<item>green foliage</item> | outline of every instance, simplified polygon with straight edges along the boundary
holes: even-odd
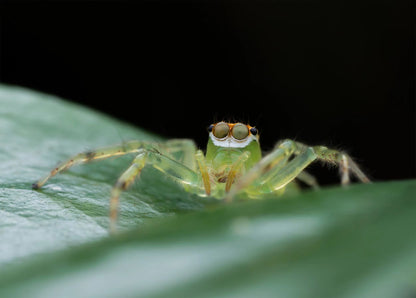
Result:
[[[151,169],[145,170],[140,181],[122,196],[120,222],[123,232],[110,238],[107,231],[110,189],[119,175],[128,165],[131,158],[123,157],[76,167],[54,178],[40,191],[31,190],[31,183],[46,173],[57,163],[78,152],[131,139],[160,139],[155,136],[88,109],[63,101],[51,96],[16,87],[0,86],[0,297],[308,297],[410,297],[416,295],[416,240],[414,229],[416,225],[416,180],[338,187],[286,197],[224,204],[213,199],[201,198],[185,192],[178,186]]]

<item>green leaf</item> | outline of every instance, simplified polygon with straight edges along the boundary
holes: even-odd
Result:
[[[186,193],[180,187],[150,170],[143,174],[140,182],[122,198],[120,222],[126,231],[115,237],[107,237],[108,215],[108,195],[114,181],[128,164],[130,158],[121,158],[75,168],[55,178],[41,191],[30,190],[31,183],[53,167],[56,162],[85,149],[116,143],[123,139],[157,139],[157,137],[97,113],[46,95],[18,88],[2,86],[0,90],[0,171],[0,240],[0,297],[258,297],[413,297],[416,293],[416,215],[416,180],[353,185],[347,188],[338,187],[306,192],[290,197],[240,202],[227,205]]]

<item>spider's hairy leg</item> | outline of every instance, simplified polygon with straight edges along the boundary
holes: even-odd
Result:
[[[353,160],[349,155],[344,152],[328,148],[324,146],[312,146],[313,149],[317,155],[317,159],[321,161],[338,165],[340,170],[341,176],[341,185],[348,185],[350,182],[350,173],[352,174],[362,182],[365,183],[370,183],[370,180]],[[298,150],[303,150],[309,146],[295,141]]]
[[[194,190],[197,193],[202,193],[205,191],[201,184],[201,179],[199,174],[181,163],[161,153],[154,150],[140,149],[137,155],[128,169],[123,173],[115,184],[111,192],[110,207],[110,229],[113,233],[116,229],[116,224],[119,202],[119,198],[122,192],[128,188],[140,174],[143,168],[148,165],[151,166],[160,171],[173,180],[184,186],[185,188]]]
[[[115,156],[123,155],[133,153],[137,153],[139,149],[147,146],[151,146],[151,143],[142,141],[130,141],[122,144],[100,148],[92,151],[87,151],[76,155],[61,163],[57,166],[47,175],[41,179],[31,185],[33,189],[38,189],[42,187],[48,180],[57,174],[73,166],[78,164],[85,163],[95,160],[103,159]]]

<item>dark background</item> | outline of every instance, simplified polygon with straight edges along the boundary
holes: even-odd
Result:
[[[376,181],[415,177],[415,146],[414,7],[411,1],[329,1],[315,0],[245,1],[156,1],[11,1],[2,3],[0,11],[1,22],[0,79],[3,83],[20,85],[53,94],[94,108],[164,136],[194,138],[202,149],[207,139],[205,128],[214,121],[227,120],[248,122],[259,128],[263,148],[268,149],[280,138],[293,138],[311,144],[324,144],[348,150]],[[335,172],[315,168],[311,170],[325,183],[337,181]]]

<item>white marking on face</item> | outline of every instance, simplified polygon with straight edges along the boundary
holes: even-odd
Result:
[[[219,147],[236,148],[243,148],[249,145],[253,140],[257,140],[256,136],[250,134],[249,136],[242,140],[238,140],[231,136],[228,136],[222,139],[219,139],[214,136],[212,132],[210,132],[209,135],[214,145]]]

